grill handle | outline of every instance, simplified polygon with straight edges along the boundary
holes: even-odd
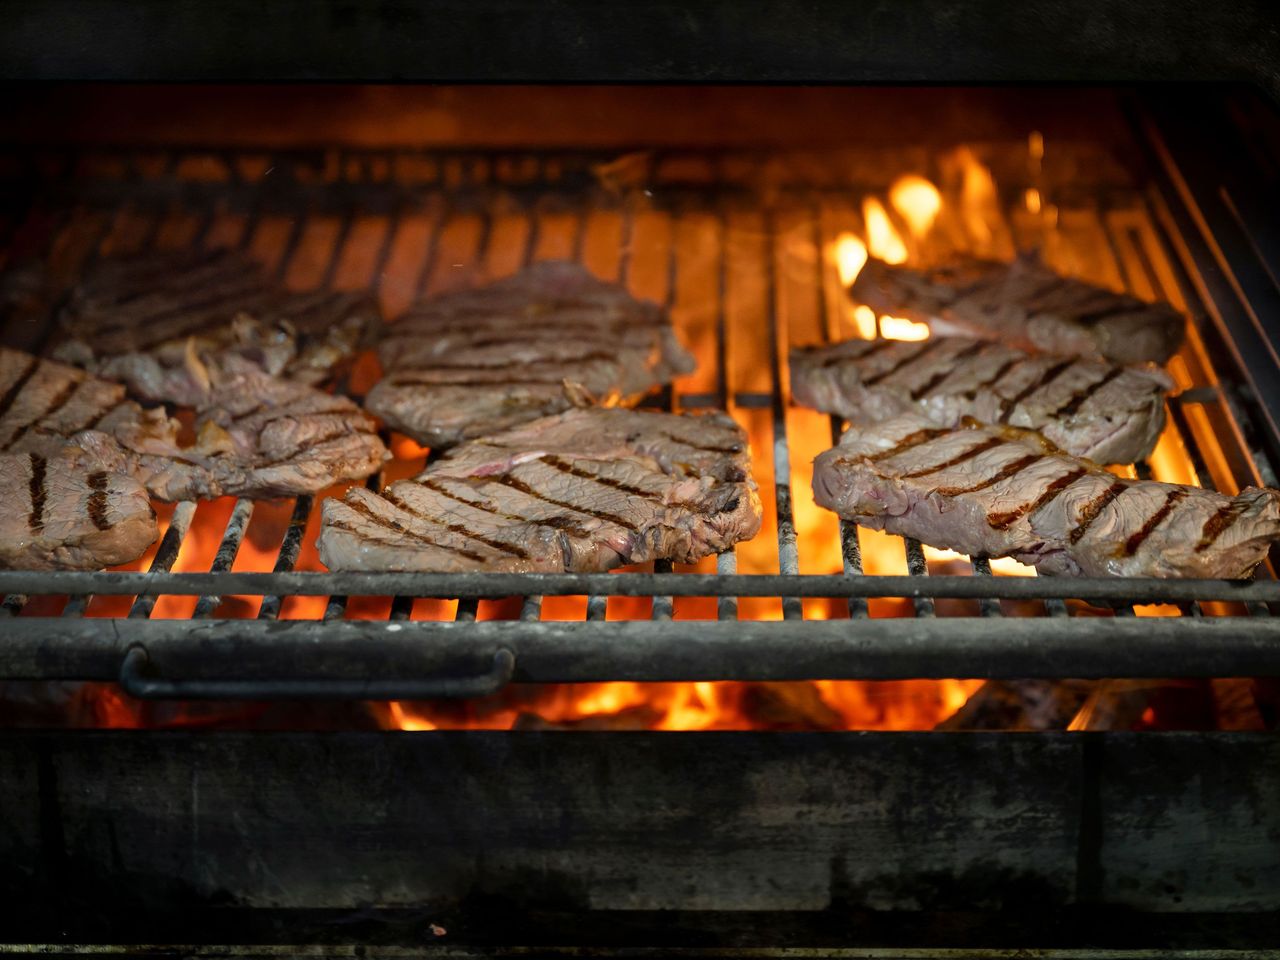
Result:
[[[252,680],[171,679],[149,676],[144,672],[151,660],[144,646],[136,644],[127,649],[117,680],[122,689],[134,698],[148,700],[403,700],[482,697],[496,692],[511,681],[515,667],[515,655],[507,648],[497,649],[488,672],[474,676],[364,680],[344,679],[274,679]]]

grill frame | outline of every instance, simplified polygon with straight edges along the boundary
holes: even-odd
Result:
[[[145,624],[160,594],[198,596],[194,618],[228,644],[269,632],[286,596],[329,595],[324,619],[294,622],[272,635],[278,656],[235,678],[211,661],[188,679],[248,683],[262,696],[289,696],[300,648],[339,633],[347,596],[394,596],[388,622],[361,622],[357,632],[374,647],[341,663],[340,671],[378,682],[369,672],[407,637],[418,643],[445,633],[445,625],[409,621],[415,598],[459,598],[457,621],[447,634],[467,633],[487,657],[516,646],[516,680],[643,679],[650,680],[922,677],[1097,677],[1133,675],[1142,663],[1105,652],[1104,645],[1142,634],[1154,640],[1143,675],[1194,676],[1272,676],[1280,670],[1280,637],[1267,605],[1280,601],[1280,584],[1213,581],[1062,581],[993,577],[985,560],[972,561],[973,577],[930,577],[920,543],[905,541],[908,578],[864,575],[854,526],[841,522],[843,576],[800,575],[790,485],[774,483],[779,575],[737,574],[732,553],[721,556],[715,575],[674,574],[661,562],[655,573],[550,576],[477,574],[415,575],[292,573],[315,498],[298,498],[271,574],[230,573],[253,513],[252,501],[238,500],[209,574],[169,574],[195,513],[195,504],[178,504],[148,574],[0,573],[5,613],[18,613],[26,595],[69,595],[61,618],[23,617],[10,624],[22,650],[0,659],[0,672],[10,678],[127,680],[130,674],[127,651],[138,647],[153,669],[176,658],[182,632]],[[529,220],[522,260],[533,259],[540,214],[568,212],[579,219],[572,251],[581,253],[588,212],[603,201],[624,218],[619,270],[625,282],[637,208],[634,195],[620,202],[602,193],[592,171],[629,151],[447,149],[417,150],[326,149],[258,151],[189,146],[27,152],[25,176],[42,184],[31,207],[51,206],[51,246],[76,204],[107,213],[79,269],[92,263],[120,212],[133,208],[155,217],[142,246],[155,244],[165,213],[180,207],[201,211],[194,242],[203,241],[218,208],[245,211],[244,246],[263,216],[295,215],[277,270],[285,277],[310,217],[337,214],[343,219],[321,282],[331,285],[346,234],[360,211],[387,217],[388,226],[373,274],[374,293],[390,252],[398,219],[411,210],[429,213],[433,229],[414,289],[421,295],[438,264],[440,231],[452,215],[479,214],[483,220],[475,261],[482,261],[492,230],[495,191]],[[647,175],[696,160],[711,166],[713,182],[663,181],[661,208],[676,220],[690,209],[715,216],[719,232],[716,390],[681,396],[683,408],[734,406],[770,417],[774,478],[789,478],[784,357],[779,345],[777,212],[811,209],[815,249],[822,250],[821,206],[829,196],[870,192],[870,186],[844,182],[817,186],[808,181],[772,183],[781,200],[758,206],[757,176],[774,159],[771,151],[701,150],[636,151]],[[726,356],[729,217],[745,207],[761,214],[768,253],[763,284],[772,389],[729,393]],[[1184,440],[1192,436],[1187,410],[1194,405],[1230,442],[1222,444],[1234,477],[1275,483],[1269,442],[1250,439],[1266,410],[1234,387],[1244,379],[1234,372],[1228,380],[1195,387],[1170,401],[1171,418]],[[1222,314],[1221,291],[1203,286],[1203,254],[1176,242],[1175,202],[1156,182],[1140,201],[1178,290],[1196,315]],[[715,597],[722,632],[745,645],[744,652],[776,651],[745,673],[696,645],[692,655],[674,655],[699,629],[671,619],[673,597]],[[617,626],[601,627],[608,597],[653,597],[649,642],[666,657],[649,656],[645,670],[608,651]],[[106,671],[87,630],[74,623],[94,595],[135,596],[128,618],[111,619],[115,665]],[[1023,619],[1002,617],[1000,600],[1044,600],[1048,618],[1035,620],[1037,636],[1056,657],[1018,658],[1029,631]],[[819,643],[827,637],[847,646],[846,655],[798,674],[784,651],[790,634]],[[541,596],[587,595],[586,622],[572,625],[538,619]],[[847,598],[851,620],[845,629],[804,620],[803,597]],[[520,620],[508,625],[474,624],[480,599],[526,596]],[[777,597],[786,630],[766,621],[738,621],[739,597]],[[561,663],[552,640],[567,631],[594,656],[588,676]],[[263,596],[256,622],[212,617],[222,596]],[[175,173],[194,158],[217,158],[229,179],[212,184],[180,180]],[[867,618],[867,599],[909,597],[916,617],[908,621]],[[1136,624],[1128,619],[1138,602],[1180,602],[1187,617]],[[830,266],[818,259],[820,325],[830,337],[838,328],[828,296]],[[1069,599],[1116,606],[1116,616],[1079,620],[1063,616]],[[935,617],[935,599],[978,600],[979,617]],[[277,176],[267,189],[243,176],[245,156],[264,157]],[[473,656],[456,659],[436,680],[473,678],[488,669]],[[406,185],[384,174],[410,162],[432,166],[437,175]],[[1249,617],[1201,617],[1199,603],[1242,602]],[[1128,261],[1157,290],[1161,281],[1133,236]],[[124,166],[119,178],[79,180],[75,172],[96,162]],[[308,678],[329,683],[308,696],[350,696],[322,666]],[[1118,228],[1102,225],[1121,275],[1127,269]],[[678,258],[670,242],[666,305],[675,303]],[[1184,443],[1199,477],[1212,482],[1195,443]],[[918,645],[905,668],[896,646],[910,636]],[[961,646],[947,646],[957,623],[974,635]],[[126,687],[156,695],[163,689],[136,676]],[[54,333],[52,321],[37,332],[31,347],[42,348]],[[339,180],[316,185],[315,173],[336,166]],[[1116,200],[1103,188],[1094,201],[1103,214]],[[1223,337],[1216,325],[1198,323],[1202,338]],[[526,176],[495,182],[503,165]],[[655,402],[670,408],[669,388]],[[61,656],[28,655],[57,648]],[[1211,351],[1221,367],[1222,344]]]

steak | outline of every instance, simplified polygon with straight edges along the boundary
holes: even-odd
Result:
[[[598,407],[575,409],[461,445],[413,479],[397,481],[380,493],[353,487],[343,499],[325,500],[318,552],[330,569],[441,571],[486,570],[528,572],[601,571],[658,558],[690,563],[756,535],[762,520],[757,486],[750,477],[746,435],[724,414],[680,415]]]
[[[257,264],[232,250],[207,250],[106,260],[95,266],[72,292],[59,320],[69,340],[58,346],[57,358],[84,366],[105,377],[125,380],[132,393],[147,400],[186,403],[188,398],[166,394],[164,381],[146,377],[152,368],[117,363],[119,355],[147,354],[163,368],[181,367],[190,339],[198,351],[235,349],[270,372],[313,385],[322,383],[353,356],[360,339],[378,322],[378,306],[365,295],[327,291],[292,293],[270,284]]]
[[[1030,355],[1002,344],[963,338],[938,337],[922,342],[855,339],[827,346],[793,349],[790,359],[792,394],[799,403],[846,418],[857,426],[869,426],[905,412],[919,412],[941,426],[957,426],[965,417],[1036,430],[1063,451],[1103,463],[1129,463],[1149,456],[1163,429],[1166,419],[1164,397],[1174,386],[1168,376],[1155,367],[1120,367],[1093,360]]]
[[[1009,263],[966,258],[941,268],[921,270],[892,266],[871,257],[850,288],[852,298],[880,313],[901,316],[929,324],[935,335],[960,334],[995,340],[1018,348],[1064,355],[1099,356],[1118,365],[1145,362],[1165,363],[1179,349],[1185,334],[1185,317],[1168,303],[1151,303],[1054,273],[1032,256],[1022,256]]]
[[[119,474],[87,467],[71,456],[57,455],[49,457],[34,453],[0,453],[0,482],[9,492],[12,509],[0,513],[0,569],[96,569],[132,561],[141,555],[158,537],[156,517],[144,488],[132,479]]]
[[[1036,435],[998,427],[944,428],[917,414],[905,414],[872,428],[848,430],[837,446],[815,461],[814,490],[817,503],[859,524],[974,556],[1012,557],[1045,573],[1066,575],[1237,578],[1248,576],[1280,534],[1280,492],[1250,487],[1234,498],[1197,487],[1119,478],[1087,461],[1047,450]]]
[[[269,497],[314,493],[337,481],[365,478],[390,456],[376,434],[374,422],[351,401],[296,382],[275,378],[235,352],[190,359],[184,393],[197,398],[194,444],[183,441],[181,425],[161,408],[146,410],[125,398],[125,389],[69,366],[0,347],[0,450],[57,455],[70,441],[86,465],[130,475],[161,500],[213,498],[226,495]]]
[[[655,304],[634,299],[622,287],[601,281],[579,266],[566,262],[543,262],[483,288],[453,294],[420,303],[394,324],[378,350],[386,375],[366,397],[366,407],[392,427],[431,447],[443,447],[568,409],[572,402],[566,381],[593,396],[633,401],[654,387],[694,368],[693,358],[678,343],[666,312]]]

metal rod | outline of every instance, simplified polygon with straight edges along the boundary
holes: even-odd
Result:
[[[736,574],[728,563],[728,573],[570,573],[536,574],[472,572],[455,573],[297,572],[275,573],[183,573],[155,572],[0,571],[0,592],[36,595],[90,594],[147,596],[222,593],[263,596],[274,593],[303,596],[386,596],[499,598],[531,594],[559,596],[599,594],[608,596],[747,597],[914,597],[970,599],[1074,599],[1128,604],[1173,603],[1205,600],[1280,603],[1280,581],[1055,577],[879,576]]]
[[[297,559],[305,532],[313,501],[311,494],[298,497],[274,565],[273,572],[278,573],[291,571]],[[280,595],[265,596],[258,612],[258,619],[277,619],[280,613],[283,599]]]
[[[175,505],[168,527],[147,573],[137,574],[140,579],[148,581],[156,577],[170,576],[169,571],[176,560],[196,509],[194,501],[182,501]],[[135,590],[121,592],[115,595],[136,595],[128,615],[132,619],[144,619],[150,617],[160,591],[153,594]],[[211,593],[219,590],[219,586],[211,586],[209,590],[195,591],[199,593]],[[105,592],[99,589],[83,592],[98,593]],[[99,574],[95,576],[110,576],[110,574]]]
[[[1003,615],[999,600],[994,598],[984,598],[979,600],[980,615],[986,617],[999,617]],[[985,557],[976,557],[971,560],[971,564],[975,577],[992,577],[993,575],[989,559]]]
[[[1268,618],[1043,618],[1031,623],[1013,618],[973,618],[875,618],[862,621],[615,622],[513,621],[452,622],[344,620],[322,625],[304,621],[212,620],[146,620],[120,630],[121,621],[19,618],[8,621],[0,654],[0,676],[16,679],[117,679],[127,650],[141,646],[158,676],[193,680],[376,679],[472,676],[488,670],[498,650],[509,649],[516,658],[516,682],[675,682],[724,680],[889,679],[970,677],[991,679],[1252,676],[1280,676],[1280,633]],[[327,642],[314,642],[322,629]]]
[[[774,482],[779,572],[784,575],[794,575],[799,573],[797,542],[792,503],[790,460],[783,381],[786,375],[784,365],[787,361],[779,340],[786,342],[787,328],[780,314],[778,302],[776,224],[773,212],[767,209],[764,213],[765,281],[764,301],[767,314],[772,384],[772,419]],[[803,619],[803,606],[799,597],[783,596],[782,601],[783,619]]]
[[[924,578],[929,576],[926,558],[924,557],[922,544],[917,539],[904,537],[905,550],[907,566],[910,576]],[[914,613],[918,617],[931,617],[935,615],[935,610],[932,598],[926,594],[913,596]]]
[[[212,574],[224,573],[231,570],[254,510],[254,501],[244,498],[237,500],[229,517],[222,540],[210,568]],[[200,597],[192,615],[193,619],[202,619],[211,616],[221,601],[221,594],[207,594]]]

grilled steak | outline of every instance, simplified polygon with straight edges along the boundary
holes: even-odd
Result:
[[[459,446],[413,479],[397,481],[380,494],[354,487],[343,500],[326,500],[319,543],[320,557],[332,569],[443,571],[480,570],[536,572],[601,571],[661,557],[689,563],[755,535],[762,520],[756,483],[748,476],[749,458],[745,433],[725,415],[688,416],[591,407],[572,410]]]
[[[794,349],[791,354],[791,388],[797,402],[844,417],[859,426],[868,426],[913,410],[944,426],[957,426],[965,417],[1037,430],[1060,449],[1103,463],[1129,463],[1149,455],[1165,424],[1164,397],[1174,383],[1155,367],[1119,367],[1091,360],[1029,355],[1001,344],[962,338],[937,337],[921,342],[885,340],[851,340],[829,346]]]
[[[1035,435],[998,427],[942,428],[918,414],[906,414],[873,428],[848,430],[837,447],[816,458],[813,489],[818,503],[857,523],[974,556],[1013,557],[1048,574],[1232,578],[1245,577],[1266,555],[1270,543],[1280,537],[1280,492],[1251,487],[1234,498],[1196,487],[1120,479],[1087,461],[1047,451]]]
[[[186,374],[193,383],[182,388],[186,394],[198,395],[195,444],[180,443],[180,425],[161,409],[145,410],[125,398],[125,389],[69,366],[0,347],[0,450],[35,452],[51,458],[70,442],[80,449],[84,463],[132,476],[160,500],[199,499],[230,495],[267,497],[313,493],[338,480],[363,478],[374,472],[389,454],[376,435],[372,421],[352,402],[295,382],[276,379],[236,353],[191,360]]]
[[[154,542],[158,534],[156,518],[145,490],[136,481],[118,474],[86,467],[71,456],[57,455],[48,457],[35,453],[0,453],[0,482],[8,491],[12,509],[0,513],[0,569],[97,569],[134,560]]]
[[[1064,355],[1099,356],[1115,363],[1166,362],[1182,344],[1186,319],[1167,303],[1150,303],[1054,273],[1033,257],[1021,256],[1012,263],[967,259],[939,269],[919,270],[892,266],[871,258],[850,287],[850,296],[880,313],[902,316],[929,324],[935,335],[959,334],[997,340],[1012,346]]]
[[[125,387],[95,377],[68,365],[38,359],[30,354],[0,347],[0,452],[36,452],[48,457],[56,456],[66,446],[67,438],[87,429],[113,432],[119,427],[140,422],[145,416],[137,404],[125,399]]]
[[[365,406],[393,427],[434,448],[449,445],[567,409],[571,402],[563,385],[567,381],[598,397],[616,395],[627,401],[693,368],[693,361],[677,341],[665,312],[655,304],[635,300],[621,287],[598,280],[583,268],[567,262],[544,262],[488,286],[421,303],[393,325],[379,352],[386,376],[368,395]]]
[[[166,394],[167,381],[149,376],[155,368],[118,363],[119,355],[146,354],[158,361],[160,369],[182,366],[189,339],[199,351],[233,348],[272,373],[314,385],[322,382],[353,354],[363,333],[377,322],[377,305],[363,295],[325,291],[291,293],[271,285],[256,264],[233,251],[209,250],[106,260],[96,266],[73,292],[59,319],[69,339],[58,348],[57,357],[127,383],[132,393],[147,400],[188,403],[190,398]]]

